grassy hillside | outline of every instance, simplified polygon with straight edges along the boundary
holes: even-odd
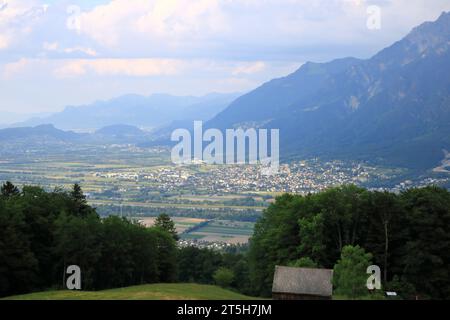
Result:
[[[220,288],[216,286],[192,284],[154,284],[138,286],[94,292],[76,291],[52,291],[35,293],[5,298],[9,300],[249,300],[253,298]]]

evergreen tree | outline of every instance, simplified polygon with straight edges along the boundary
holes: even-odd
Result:
[[[176,241],[179,239],[173,220],[171,219],[169,215],[165,214],[160,214],[156,219],[154,226],[158,228],[171,234]]]
[[[71,196],[74,201],[79,203],[82,204],[86,204],[86,197],[83,192],[79,184],[74,184],[73,188],[71,192]]]
[[[16,196],[20,194],[20,190],[9,181],[8,181],[2,185],[0,189],[1,196],[6,197]]]
[[[71,210],[73,215],[81,217],[85,217],[94,212],[94,211],[87,203],[86,197],[83,192],[81,187],[79,184],[75,184],[73,187],[72,191],[70,193],[71,198],[73,202],[72,210]]]

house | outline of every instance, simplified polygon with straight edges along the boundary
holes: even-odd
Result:
[[[333,270],[324,269],[302,268],[294,268],[290,267],[276,266],[273,283],[272,291],[274,300],[328,300],[332,299],[333,288],[332,284]]]

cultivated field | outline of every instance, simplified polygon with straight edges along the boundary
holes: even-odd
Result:
[[[245,244],[253,234],[254,227],[254,223],[250,222],[244,222],[228,220],[210,220],[186,217],[172,217],[177,231],[180,235],[182,239],[189,240],[200,240],[210,242],[222,242],[232,244]],[[134,218],[149,228],[155,224],[156,217],[137,217]],[[206,222],[207,224],[198,227],[191,231],[187,230]]]
[[[248,222],[244,222],[224,220],[213,220],[208,222],[208,224],[196,230],[187,234],[183,234],[182,237],[185,239],[194,239],[211,242],[223,242],[231,244],[243,244],[247,243],[250,237],[252,236],[254,228],[254,223]]]
[[[176,229],[178,233],[182,233],[186,230],[194,226],[206,221],[205,219],[191,218],[177,217],[173,217],[172,220],[174,221]],[[148,227],[150,227],[154,225],[156,218],[157,217],[142,217],[138,218],[134,218],[144,225]]]

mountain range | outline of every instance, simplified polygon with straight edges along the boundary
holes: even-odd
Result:
[[[288,159],[293,158],[313,157],[363,159],[413,168],[428,168],[437,165],[444,157],[443,149],[450,150],[450,13],[443,13],[436,22],[427,22],[415,28],[406,37],[367,60],[351,58],[338,59],[327,63],[307,63],[294,73],[283,78],[273,80],[235,100],[230,106],[205,125],[212,128],[260,127],[280,129],[281,155]]]
[[[142,144],[151,140],[152,136],[150,132],[141,130],[137,127],[128,125],[113,125],[104,127],[94,132],[88,133],[82,133],[71,131],[66,131],[56,128],[51,124],[46,124],[33,127],[21,127],[0,129],[0,146],[4,146],[7,144],[14,147],[18,147],[22,146],[28,148],[38,145],[45,145],[50,146],[64,144],[94,144],[98,145],[113,144]]]
[[[166,94],[155,94],[150,96],[132,95],[125,95],[106,101],[99,101],[89,105],[81,106],[68,106],[61,112],[44,117],[32,119],[13,125],[17,127],[31,127],[46,124],[51,124],[60,129],[67,130],[73,130],[94,131],[106,126],[121,124],[136,126],[150,129],[154,129],[166,126],[175,121],[208,120],[227,107],[240,94],[236,93],[226,94],[212,93],[202,97],[184,96],[174,96]]]

